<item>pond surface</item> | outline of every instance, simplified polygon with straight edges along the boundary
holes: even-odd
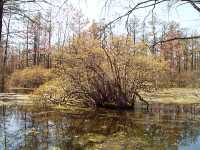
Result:
[[[0,150],[48,150],[99,150],[97,149],[104,150],[200,150],[200,115],[198,106],[184,106],[164,105],[160,104],[152,106],[149,112],[139,110],[135,112],[129,111],[122,112],[118,111],[100,109],[92,111],[79,111],[71,113],[68,111],[48,109],[48,110],[37,109],[31,106],[9,105],[11,106],[4,105],[0,107]]]

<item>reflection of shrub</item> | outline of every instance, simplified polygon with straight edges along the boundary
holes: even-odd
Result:
[[[29,68],[21,70],[18,70],[12,74],[9,80],[9,87],[26,88],[36,88],[53,78],[53,75],[49,69],[45,69],[41,67],[32,67],[34,68]]]

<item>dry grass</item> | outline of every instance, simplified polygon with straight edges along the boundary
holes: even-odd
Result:
[[[0,105],[31,105],[33,101],[31,99],[30,95],[17,94],[13,93],[0,93]]]
[[[189,104],[200,103],[200,89],[186,88],[172,88],[170,89],[166,89],[162,90],[152,93],[148,94],[144,94],[145,98],[150,102],[154,102],[165,103],[169,104],[170,103],[185,104]]]
[[[172,88],[170,89],[166,89],[162,90],[152,93],[147,94],[143,94],[146,100],[147,100],[150,102],[156,102],[168,104],[172,103],[179,104],[189,104],[200,103],[200,89],[184,88]],[[33,104],[30,95],[17,95],[7,94],[9,95],[4,94],[0,94],[0,105],[4,104],[8,104],[8,105],[12,104],[16,104],[25,105]]]

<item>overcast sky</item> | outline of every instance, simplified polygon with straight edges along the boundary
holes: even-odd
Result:
[[[129,10],[127,0],[113,0],[113,3],[109,6],[111,7],[104,7],[104,2],[107,0],[70,0],[68,1],[69,2],[64,4],[61,10],[60,8],[62,7],[53,7],[53,11],[52,18],[54,22],[53,29],[53,42],[56,43],[58,35],[58,29],[62,26],[64,31],[65,26],[67,18],[68,17],[70,16],[70,10],[71,12],[69,5],[71,3],[75,9],[81,9],[83,13],[90,21],[91,23],[94,19],[97,23],[98,22],[103,19],[104,19],[105,24],[106,23],[121,15]],[[184,28],[188,29],[188,32],[191,33],[194,31],[199,31],[200,33],[200,13],[197,12],[193,7],[189,5],[175,6],[169,11],[166,4],[162,4],[162,5],[157,6],[154,12],[155,12],[160,21],[167,21],[165,22],[175,21],[179,23],[182,28]],[[139,9],[141,10],[134,11],[134,15],[138,17],[141,20],[143,20],[145,16],[149,13],[150,9]],[[126,31],[124,27],[124,21],[122,21],[122,22],[118,24],[117,28],[115,29],[116,33],[122,33]],[[12,22],[13,28],[19,28],[19,27],[23,29],[25,27],[17,25],[19,23],[13,24],[16,22]],[[65,0],[56,0],[56,3],[53,4],[57,5],[61,5],[63,4]],[[141,0],[132,0],[135,4],[130,4],[132,7],[138,2],[141,2]],[[49,6],[44,6],[42,9],[47,9],[46,12],[48,12]],[[21,40],[23,44],[24,43],[24,39],[22,38]],[[55,1],[51,0],[47,1],[55,2]],[[15,41],[19,43],[20,40]],[[151,19],[150,15],[148,19]],[[45,10],[40,11],[45,12]],[[36,6],[39,8],[41,7]],[[28,7],[30,7],[29,4]]]
[[[200,30],[199,28],[200,24],[200,13],[199,13],[190,5],[185,5],[173,7],[169,12],[166,6],[167,5],[159,5],[155,11],[158,17],[159,18],[166,22],[175,21],[179,23],[180,23],[181,27],[190,29],[191,30]],[[77,2],[77,4],[79,4],[82,9],[84,14],[92,20],[92,19],[97,20],[104,18],[107,20],[111,19],[113,16],[113,18],[118,16],[121,12],[125,12],[128,10],[124,8],[130,4],[126,4],[124,0],[117,0],[110,6],[113,6],[106,14],[104,13],[105,11],[102,12],[103,6],[105,0],[87,0],[87,3],[84,2],[80,3]],[[148,12],[148,10],[143,9],[143,10],[135,12],[135,15],[140,18],[144,18],[144,17]],[[134,0],[136,1],[138,0]],[[109,12],[109,16],[108,14]]]

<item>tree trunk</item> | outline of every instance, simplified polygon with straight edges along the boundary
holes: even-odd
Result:
[[[49,48],[48,55],[47,59],[48,57],[47,62],[47,68],[51,68],[51,60],[50,55],[51,49],[51,45],[52,31],[51,27],[52,29],[52,23],[50,18],[50,22],[49,33],[48,46]]]
[[[3,8],[4,4],[3,0],[0,0],[0,49],[4,50],[3,49],[2,38],[2,30],[3,22],[2,24],[3,20]],[[4,89],[2,88],[4,87],[3,83],[1,83],[0,88],[0,92],[3,92]],[[3,70],[2,71],[3,73]]]
[[[191,66],[191,71],[193,71],[194,67],[193,69],[194,63],[194,52],[192,51]]]
[[[9,40],[10,29],[11,15],[12,15],[11,12],[11,10],[9,15],[7,29],[6,43],[4,52],[3,56],[3,60],[2,73],[2,82],[1,80],[2,85],[1,89],[2,91],[0,92],[4,92],[5,90],[5,83],[6,73],[7,71],[6,66],[8,54],[8,46],[9,42],[8,44]]]
[[[26,37],[27,38],[26,41],[27,39],[26,43],[27,41],[26,46],[26,50],[27,48],[26,55],[26,67],[29,67],[29,21],[28,19],[27,28],[27,32],[26,35],[27,33]]]
[[[35,32],[34,39],[34,47],[33,60],[33,65],[35,66],[37,63],[37,39],[36,34]]]
[[[0,0],[0,42],[2,42],[2,30],[3,22],[2,24],[3,20],[3,13],[4,1],[2,0]],[[2,47],[2,43],[0,43],[1,49]]]

